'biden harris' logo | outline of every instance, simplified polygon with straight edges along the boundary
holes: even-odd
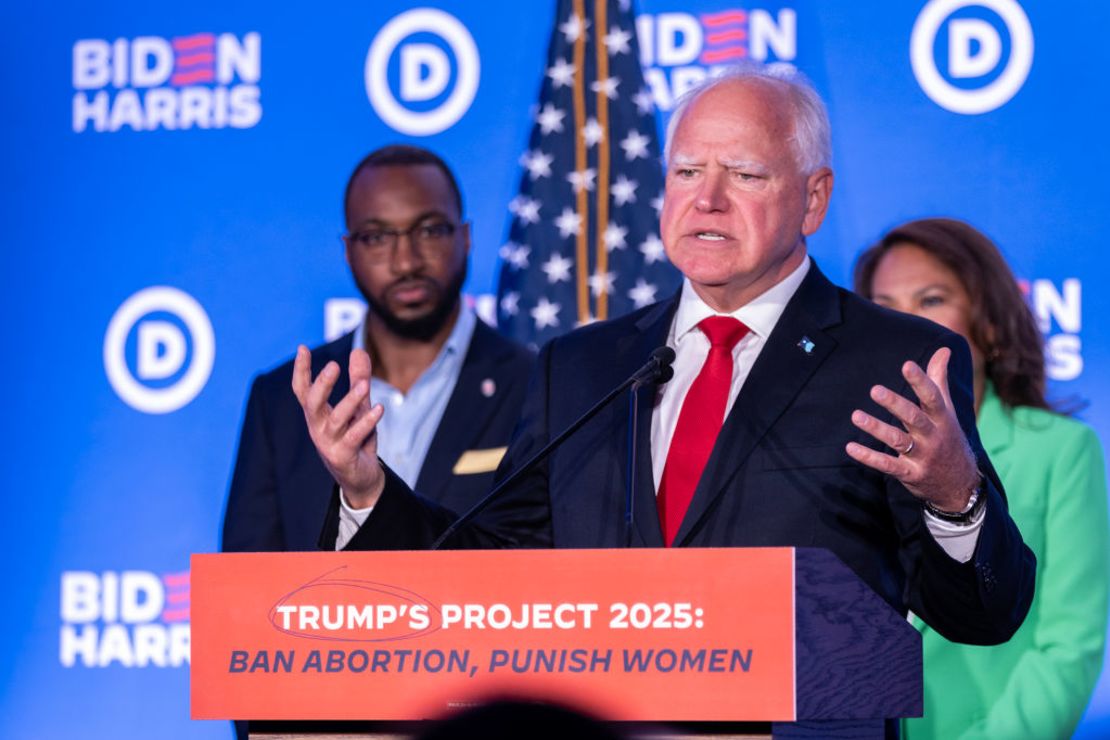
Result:
[[[261,71],[261,37],[256,31],[240,36],[228,33],[203,32],[168,38],[149,36],[130,38],[77,40],[72,49],[72,125],[74,132],[116,132],[126,127],[135,131],[250,128],[258,124],[262,116],[260,85]]]
[[[59,660],[63,667],[105,668],[119,666],[125,668],[166,667],[189,666],[191,646],[190,607],[190,576],[189,571],[159,574],[147,571],[131,570],[127,571],[66,571],[61,574]]]
[[[117,310],[109,323],[104,342],[103,359],[108,380],[119,397],[136,410],[151,414],[163,414],[178,410],[194,399],[206,384],[214,365],[215,341],[212,325],[202,306],[190,295],[173,287],[155,286],[139,291],[126,300]]]

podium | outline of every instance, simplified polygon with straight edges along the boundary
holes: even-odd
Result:
[[[921,643],[917,632],[828,551],[802,548],[675,549],[196,554],[192,559],[192,647],[191,702],[193,719],[251,719],[275,729],[275,722],[292,722],[291,727],[388,732],[399,738],[446,712],[502,695],[559,702],[637,729],[669,727],[667,736],[883,737],[885,721],[922,714]]]

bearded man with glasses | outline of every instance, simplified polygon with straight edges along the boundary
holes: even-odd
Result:
[[[533,358],[530,352],[489,329],[459,297],[467,272],[470,238],[458,184],[446,163],[433,152],[418,147],[395,145],[376,150],[360,162],[349,179],[345,194],[345,256],[354,280],[370,307],[357,330],[312,351],[313,371],[334,379],[333,404],[350,390],[348,363],[353,351],[365,349],[372,361],[371,394],[389,408],[379,428],[386,429],[379,454],[408,484],[424,496],[453,509],[467,509],[487,491],[518,416]],[[337,524],[320,534],[335,483],[312,446],[302,410],[291,390],[292,361],[256,378],[250,393],[223,528],[224,551],[264,551],[332,549],[346,541],[370,512],[350,508],[341,495],[341,516],[327,518]]]

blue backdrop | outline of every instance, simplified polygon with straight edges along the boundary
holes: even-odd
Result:
[[[475,239],[467,291],[488,309],[508,220],[544,68],[554,2],[430,2],[420,7],[392,0],[307,7],[201,1],[185,4],[5,4],[0,13],[8,38],[1,55],[5,260],[3,301],[9,419],[3,476],[5,561],[10,590],[2,611],[0,736],[9,737],[226,737],[226,723],[188,720],[188,556],[215,548],[247,385],[253,374],[290,356],[297,342],[316,343],[349,325],[355,291],[342,257],[342,188],[352,166],[368,151],[390,141],[415,141],[443,153],[460,175]],[[1110,5],[1023,0],[825,3],[643,0],[638,22],[646,77],[664,120],[672,98],[714,64],[735,56],[793,63],[810,75],[828,101],[834,130],[835,189],[829,218],[810,246],[823,269],[842,284],[858,251],[896,222],[934,214],[962,217],[994,237],[1026,284],[1048,340],[1053,395],[1088,400],[1083,418],[1110,436],[1110,388],[1096,380],[1110,370],[1107,265],[1100,239],[1110,231],[1106,83]],[[1110,683],[1103,680],[1078,734],[1090,738],[1110,734]]]

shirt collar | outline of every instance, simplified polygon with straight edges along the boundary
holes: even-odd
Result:
[[[812,264],[807,254],[800,265],[785,278],[751,301],[728,315],[740,320],[754,334],[764,340],[768,337],[784,311],[787,304],[797,290]],[[680,341],[704,319],[718,314],[698,296],[688,278],[685,278],[673,326],[673,335],[676,342]]]

